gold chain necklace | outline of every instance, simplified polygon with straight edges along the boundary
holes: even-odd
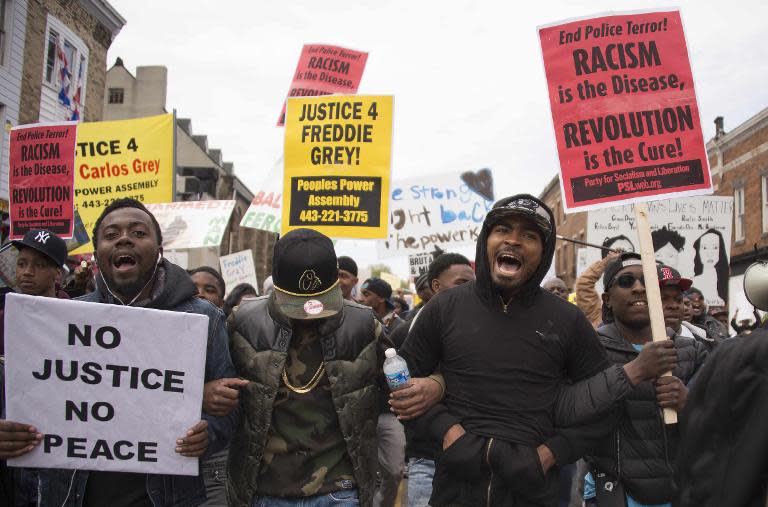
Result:
[[[310,392],[316,387],[320,380],[325,368],[325,363],[323,361],[312,378],[308,383],[303,386],[297,387],[293,386],[289,381],[285,366],[282,373],[282,379],[285,385],[292,391],[299,394],[305,394]]]

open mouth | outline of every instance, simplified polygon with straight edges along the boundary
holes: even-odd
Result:
[[[497,268],[502,274],[509,275],[514,275],[522,268],[522,260],[514,254],[508,253],[499,254],[496,259]]]
[[[116,256],[113,260],[113,267],[117,270],[122,271],[129,270],[136,266],[137,262],[135,257],[129,254],[123,254]]]
[[[635,307],[644,307],[644,308],[648,306],[647,301],[643,300],[638,300],[631,303],[630,302],[630,306]]]

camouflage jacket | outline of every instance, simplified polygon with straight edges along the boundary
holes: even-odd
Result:
[[[230,505],[234,507],[248,507],[258,491],[258,479],[272,417],[272,413],[293,332],[290,322],[274,307],[273,298],[267,296],[243,302],[230,321],[231,355],[239,376],[252,381],[240,394],[240,419],[235,429],[230,448],[227,491]],[[377,444],[376,437],[377,403],[381,394],[379,379],[384,349],[390,344],[368,307],[345,301],[343,312],[326,319],[318,326],[331,394],[359,492],[360,504],[365,507],[371,507],[377,467]]]

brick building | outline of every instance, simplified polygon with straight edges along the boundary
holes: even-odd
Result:
[[[105,87],[107,50],[125,22],[118,12],[105,0],[38,0],[28,2],[21,98],[19,122],[23,124],[41,121],[58,121],[76,119],[83,121],[97,121],[102,119],[103,98]]]
[[[0,122],[7,130],[16,125],[48,121],[59,121],[73,119],[92,121],[101,120],[107,50],[126,21],[106,0],[0,0]],[[6,133],[0,146],[0,210],[7,211],[8,189],[8,147],[9,137]]]
[[[0,0],[0,122],[7,131],[13,126],[44,121],[61,121],[76,118],[89,121],[100,120],[105,77],[107,50],[125,22],[118,12],[104,0]],[[0,146],[0,210],[6,213],[8,202],[8,145],[9,135],[5,135]]]
[[[768,107],[729,132],[725,131],[723,117],[718,117],[715,121],[717,135],[706,144],[716,195],[734,197],[734,217],[730,263],[729,301],[732,315],[736,308],[740,308],[740,316],[748,317],[753,309],[743,296],[743,276],[745,269],[758,258],[768,259]]]
[[[540,195],[539,198],[551,208],[555,216],[557,235],[582,241],[586,241],[587,219],[587,212],[579,212],[565,215],[562,200],[559,176],[555,176],[548,184]],[[570,289],[574,289],[576,279],[578,250],[581,246],[567,241],[557,240],[555,254],[553,261],[556,276],[562,279]]]

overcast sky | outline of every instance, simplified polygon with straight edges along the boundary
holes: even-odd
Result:
[[[558,164],[536,26],[602,12],[670,7],[669,1],[539,1],[533,2],[483,1],[253,1],[108,0],[128,22],[109,49],[108,66],[120,55],[129,71],[143,65],[165,65],[168,69],[167,110],[176,109],[179,117],[191,118],[194,133],[208,135],[209,147],[222,149],[225,160],[234,162],[236,175],[253,188],[265,177],[283,150],[283,128],[274,127],[304,43],[329,43],[370,53],[358,94],[394,94],[395,100],[392,179],[423,173],[492,168],[497,198],[525,191],[537,195],[557,172]],[[714,136],[713,118],[724,115],[726,130],[730,130],[768,106],[768,45],[766,41],[767,4],[763,1],[697,1],[680,1],[706,140]],[[340,253],[355,253],[371,263],[374,249],[356,241],[339,244]],[[406,265],[396,261],[395,272],[405,274]]]

